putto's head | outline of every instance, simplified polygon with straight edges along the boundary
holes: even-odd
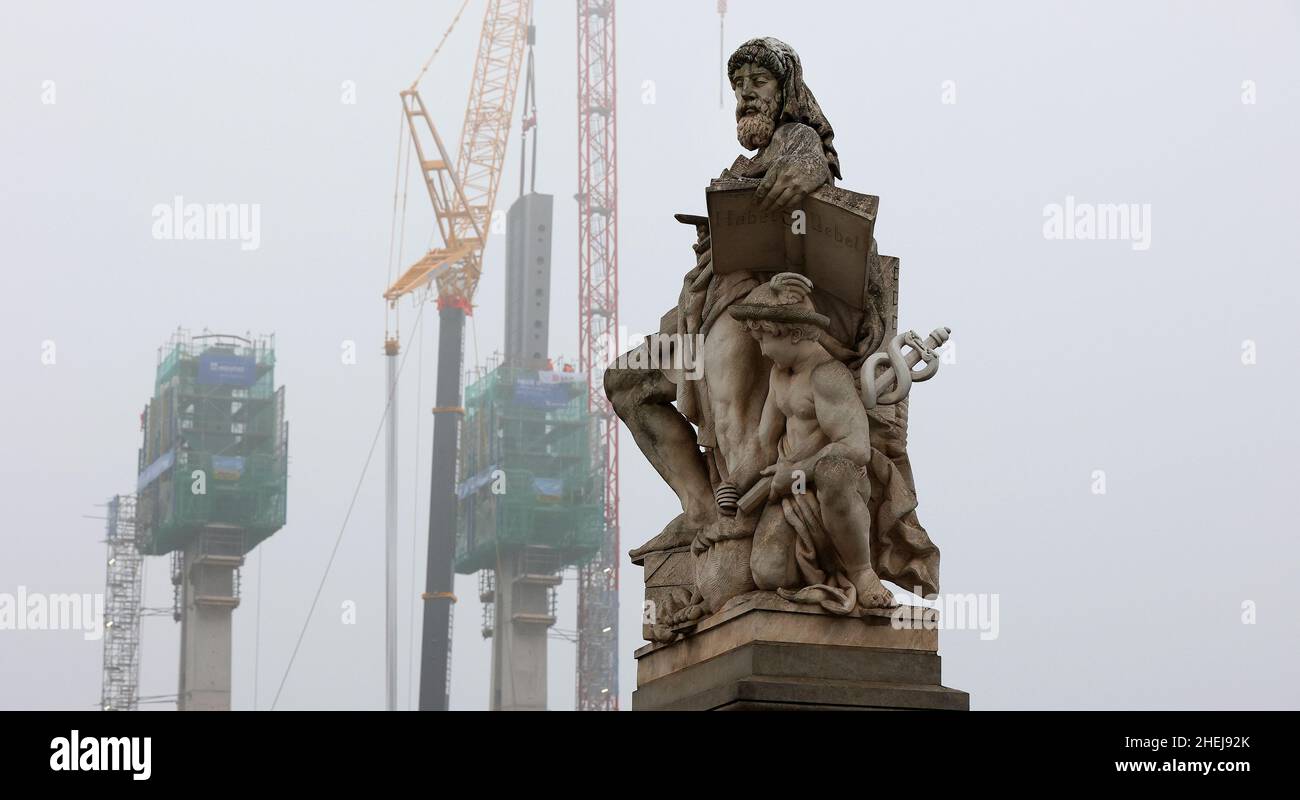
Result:
[[[728,312],[744,324],[752,336],[757,340],[764,355],[781,367],[791,367],[805,351],[808,343],[817,343],[829,322],[829,318],[816,311],[810,296],[813,284],[807,277],[796,273],[778,273],[769,282],[754,289],[742,303],[734,304]]]

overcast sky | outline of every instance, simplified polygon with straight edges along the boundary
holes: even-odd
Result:
[[[880,196],[879,250],[902,259],[900,327],[953,327],[957,361],[912,394],[910,447],[925,526],[942,551],[944,592],[997,594],[1001,619],[996,640],[965,630],[941,634],[945,684],[971,692],[973,708],[1295,708],[1300,564],[1296,517],[1298,239],[1297,144],[1300,140],[1300,15],[1293,3],[1056,2],[908,3],[731,1],[725,27],[726,50],[757,34],[782,37],[802,54],[806,78],[836,130],[846,188]],[[7,3],[0,28],[0,234],[4,237],[0,348],[6,447],[0,463],[0,592],[102,592],[104,575],[103,501],[134,486],[139,412],[151,394],[158,347],[176,327],[275,334],[292,435],[287,526],[249,556],[235,625],[233,706],[268,708],[284,679],[277,708],[377,708],[383,705],[383,461],[372,462],[296,662],[285,672],[384,409],[383,323],[400,101],[460,3],[440,3]],[[714,0],[617,2],[621,322],[633,333],[653,330],[692,264],[692,233],[672,213],[703,211],[703,186],[738,154],[730,107],[719,108],[718,17]],[[538,0],[536,54],[541,156],[537,189],[556,195],[551,342],[555,356],[576,356],[576,4]],[[408,704],[409,616],[422,586],[436,325],[415,336],[409,303],[400,318],[409,361],[402,396],[401,702]],[[101,644],[71,631],[0,631],[0,708],[94,708],[100,695]],[[186,202],[259,204],[260,243],[155,240],[151,209],[180,195]],[[463,113],[484,2],[474,0],[421,87],[442,132],[454,141]],[[486,708],[490,643],[480,638],[475,578],[458,578],[452,707]],[[624,433],[621,459],[624,554],[666,523],[674,499]],[[1046,238],[1045,212],[1063,206],[1123,204],[1150,217],[1142,235],[1121,239]],[[503,342],[503,236],[492,238],[465,351],[468,364],[483,360]],[[145,620],[141,694],[175,694],[180,627],[166,617]],[[623,555],[620,698],[630,708],[642,584]],[[427,248],[434,221],[425,192],[413,183],[406,214],[403,267]],[[574,645],[551,640],[550,707],[572,708]],[[171,606],[167,558],[149,559],[147,605]],[[498,207],[513,201],[518,186],[516,129]],[[562,591],[560,630],[575,628],[573,582]],[[356,603],[357,624],[343,624],[341,608]],[[339,358],[347,341],[356,342],[356,364]]]

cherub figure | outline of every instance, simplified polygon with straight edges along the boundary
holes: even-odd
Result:
[[[810,296],[813,286],[807,276],[782,272],[750,292],[743,302],[732,306],[728,313],[744,324],[772,365],[757,438],[775,462],[761,473],[771,477],[771,489],[754,531],[750,563],[754,584],[794,602],[817,603],[832,613],[849,614],[860,608],[887,608],[897,605],[892,594],[882,583],[872,560],[869,468],[872,458],[868,415],[858,394],[851,371],[818,342],[830,319],[817,311]]]

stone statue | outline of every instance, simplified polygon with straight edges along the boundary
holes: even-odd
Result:
[[[666,639],[746,593],[766,592],[840,616],[895,605],[882,578],[927,595],[938,590],[938,551],[915,516],[916,495],[906,449],[907,389],[937,369],[933,349],[947,337],[943,328],[924,343],[912,334],[889,338],[895,305],[872,237],[859,297],[836,296],[796,272],[714,272],[708,218],[678,214],[676,219],[696,227],[695,267],[685,275],[677,306],[662,318],[660,332],[672,343],[702,340],[698,380],[680,368],[629,366],[664,362],[646,357],[646,349],[663,346],[650,340],[606,369],[605,392],[643,453],[678,496],[683,510],[657,535],[631,553],[635,562],[660,552],[692,559],[693,578],[658,608],[653,638]],[[754,157],[739,156],[721,178],[755,180],[753,200],[762,212],[794,213],[842,176],[833,130],[804,79],[798,54],[779,39],[761,38],[743,43],[726,66],[736,98],[736,138]],[[922,360],[926,365],[919,374],[909,370]]]
[[[809,298],[813,285],[807,277],[783,272],[751,292],[743,303],[731,306],[730,315],[743,322],[772,366],[756,441],[773,463],[760,473],[771,478],[768,498],[754,534],[750,560],[751,574],[758,589],[777,591],[783,598],[798,602],[816,602],[834,613],[848,614],[858,607],[889,607],[895,605],[892,594],[883,586],[871,563],[868,466],[871,455],[868,418],[849,370],[818,342],[829,319],[815,311]],[[811,490],[795,491],[799,481],[812,482]]]

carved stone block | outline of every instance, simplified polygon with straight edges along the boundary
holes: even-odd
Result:
[[[633,696],[633,710],[969,710],[969,694],[941,685],[941,660],[937,653],[937,631],[920,628],[896,628],[891,619],[898,612],[917,622],[934,615],[932,609],[869,610],[856,617],[835,616],[782,600],[771,593],[753,592],[700,623],[691,635],[671,643],[651,643],[637,650],[638,687]]]

